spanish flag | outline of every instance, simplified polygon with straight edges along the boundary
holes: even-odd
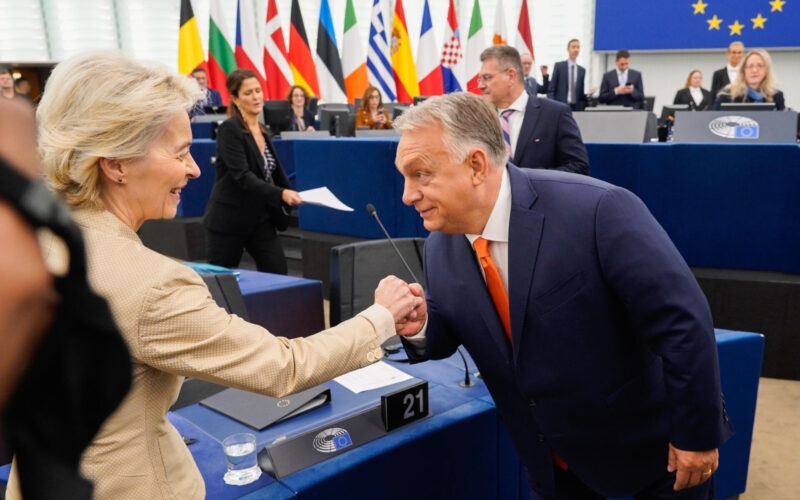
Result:
[[[289,62],[294,79],[295,84],[303,86],[307,90],[309,94],[319,96],[320,92],[314,61],[308,43],[298,0],[292,0],[291,10],[289,46]]]
[[[181,0],[179,39],[178,68],[180,73],[188,75],[197,67],[201,65],[205,62],[205,57],[198,29],[191,5],[190,0]]]
[[[402,4],[402,0],[397,0],[392,26],[391,44],[390,51],[397,93],[397,101],[411,103],[414,97],[420,95],[419,86],[408,33]]]

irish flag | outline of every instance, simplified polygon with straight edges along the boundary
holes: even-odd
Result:
[[[220,0],[210,0],[209,36],[208,87],[218,90],[222,97],[223,103],[227,105],[229,97],[225,83],[228,75],[237,68],[232,41],[233,39],[224,18]]]
[[[475,0],[471,19],[466,51],[466,69],[467,91],[479,94],[482,94],[478,87],[478,76],[481,66],[480,55],[487,46],[483,27],[479,1]]]
[[[347,0],[344,27],[342,65],[344,74],[347,97],[348,102],[354,103],[355,98],[361,98],[368,85],[367,66],[358,31],[357,22],[352,0]]]

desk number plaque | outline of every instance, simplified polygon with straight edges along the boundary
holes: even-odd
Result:
[[[427,381],[422,381],[389,394],[381,395],[381,414],[383,422],[387,432],[388,432],[425,417],[429,415],[428,389],[428,385]]]

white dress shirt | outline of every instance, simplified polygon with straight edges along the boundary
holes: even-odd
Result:
[[[489,252],[498,270],[507,296],[509,295],[508,278],[508,255],[509,225],[512,200],[508,170],[504,166],[503,170],[501,184],[497,199],[488,220],[481,234],[464,234],[471,247],[477,238],[481,237],[489,241]],[[412,345],[420,356],[424,351],[426,338],[427,320],[419,333],[406,338]],[[485,274],[479,258],[474,254],[477,263],[485,282]]]
[[[523,90],[520,95],[507,109],[512,109],[516,111],[508,117],[510,142],[512,154],[511,153],[512,161],[516,148],[517,142],[521,129],[529,96],[527,92]],[[498,108],[498,114],[501,115],[503,110]],[[502,115],[500,119],[502,120]]]
[[[627,70],[623,72],[618,71],[617,69],[618,81],[619,85],[623,85],[627,84],[628,77],[628,73]],[[617,94],[617,90],[615,87],[615,94]]]
[[[700,87],[689,87],[690,93],[693,100],[698,107],[701,103],[703,99],[703,95],[701,90]]]
[[[734,67],[729,64],[726,67],[730,83],[731,83],[735,82],[739,71],[739,67],[738,66]]]

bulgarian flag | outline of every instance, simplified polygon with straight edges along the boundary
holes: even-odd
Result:
[[[343,67],[345,85],[348,102],[353,103],[356,98],[362,97],[364,92],[369,85],[368,81],[366,60],[364,56],[357,25],[357,21],[352,0],[347,0],[344,25],[342,67]]]
[[[227,105],[229,96],[226,86],[226,77],[237,68],[230,31],[222,13],[221,0],[211,0],[210,6],[209,33],[208,87],[218,90],[222,97],[223,103]]]
[[[419,85],[415,66],[412,54],[409,35],[407,30],[403,7],[402,0],[397,0],[392,26],[391,57],[397,93],[397,101],[411,103],[414,97],[419,95]]]
[[[485,35],[483,29],[482,18],[480,9],[479,0],[475,0],[470,25],[466,51],[466,69],[467,91],[479,94],[482,92],[478,89],[478,77],[481,65],[480,55],[487,46]]]
[[[276,0],[269,0],[267,9],[266,34],[264,52],[264,62],[265,74],[267,78],[265,99],[285,99],[294,80],[289,64],[276,3]]]
[[[295,84],[303,86],[311,95],[319,96],[320,91],[314,61],[308,43],[303,20],[299,6],[298,0],[292,0],[291,13],[289,60],[293,75]]]
[[[178,68],[180,73],[190,75],[193,70],[205,62],[204,52],[194,14],[191,5],[190,0],[181,0],[179,31]]]

